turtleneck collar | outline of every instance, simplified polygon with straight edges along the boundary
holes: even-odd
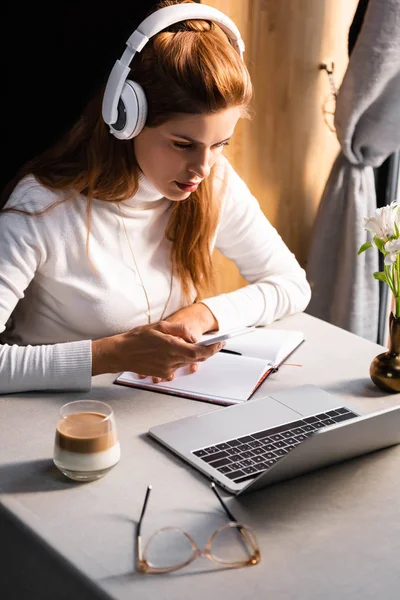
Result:
[[[162,194],[149,182],[145,176],[142,171],[139,171],[139,186],[138,190],[134,196],[128,200],[124,201],[123,204],[130,207],[135,208],[152,208],[156,206],[155,202],[164,198]]]

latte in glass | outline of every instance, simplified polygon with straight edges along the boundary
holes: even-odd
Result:
[[[120,461],[120,447],[113,412],[109,405],[99,401],[85,400],[68,403],[61,408],[61,417],[57,425],[54,444],[53,462],[65,476],[77,481],[91,481],[102,477]]]

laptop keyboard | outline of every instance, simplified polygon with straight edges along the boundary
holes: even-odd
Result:
[[[272,466],[295,447],[300,444],[320,428],[354,418],[358,415],[344,407],[335,409],[280,426],[261,431],[235,439],[231,439],[215,445],[192,451],[193,454],[216,469],[225,476],[237,483],[243,482],[254,478]]]

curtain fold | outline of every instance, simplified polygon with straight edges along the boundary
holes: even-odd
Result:
[[[378,167],[400,146],[400,0],[369,0],[360,31],[350,57],[347,69],[338,93],[335,116],[336,131],[341,150],[331,170],[317,213],[311,242],[307,273],[314,294],[306,312],[372,341],[377,342],[379,318],[379,286],[372,274],[379,269],[377,252],[370,251],[357,256],[360,245],[370,239],[370,234],[364,230],[364,217],[371,215],[376,208],[376,196],[374,176],[374,167]]]

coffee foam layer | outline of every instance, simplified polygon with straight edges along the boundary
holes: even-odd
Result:
[[[78,453],[60,448],[55,442],[53,458],[56,464],[58,463],[66,469],[73,471],[78,471],[87,472],[98,471],[112,467],[120,461],[120,445],[118,441],[114,446],[104,451],[89,453]]]

